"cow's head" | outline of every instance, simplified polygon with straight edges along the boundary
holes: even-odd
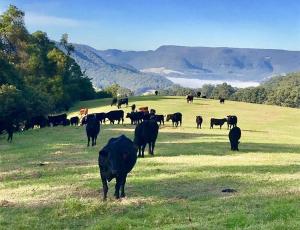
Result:
[[[170,121],[168,120],[172,119],[172,115],[170,114],[168,114],[166,118],[166,121]]]

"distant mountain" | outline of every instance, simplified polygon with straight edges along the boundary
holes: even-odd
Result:
[[[86,71],[86,73],[92,80],[93,84],[97,87],[102,88],[110,85],[116,83],[123,87],[125,87],[135,91],[135,93],[139,94],[149,90],[165,88],[174,84],[171,81],[160,75],[151,73],[144,73],[133,67],[125,63],[121,65],[116,64],[112,64],[105,60],[101,57],[98,51],[93,48],[86,45],[73,44],[75,48],[75,52],[72,53],[72,56],[75,60],[80,66],[83,71]],[[58,43],[57,45],[60,49],[61,48]]]
[[[300,51],[292,51],[269,49],[228,48],[191,47],[177,46],[167,45],[169,46],[162,46],[155,50],[145,51],[124,51],[113,49],[99,51],[95,52],[108,62],[114,64],[129,68],[135,69],[145,73],[154,73],[169,77],[191,78],[213,80],[227,80],[250,81],[255,81],[260,82],[271,76],[297,71],[300,71]]]

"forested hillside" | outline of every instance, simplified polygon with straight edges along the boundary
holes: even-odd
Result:
[[[0,120],[14,119],[14,122],[36,116],[66,110],[75,102],[79,100],[85,100],[93,98],[95,93],[91,83],[90,79],[83,74],[78,64],[70,56],[74,49],[68,42],[67,35],[62,36],[61,43],[69,53],[65,54],[56,47],[54,43],[50,41],[45,32],[40,31],[30,34],[27,30],[24,23],[24,12],[11,5],[0,17],[0,105]]]
[[[300,73],[291,73],[284,76],[278,76],[274,77],[263,83],[257,87],[250,87],[239,89],[240,88],[235,88],[230,85],[226,83],[221,84],[217,85],[205,84],[202,88],[194,89],[181,87],[177,85],[159,92],[160,95],[171,96],[183,96],[189,94],[195,95],[199,92],[201,92],[201,95],[210,98],[216,99],[223,98],[236,101],[240,101],[261,104],[269,104],[295,108],[300,107]]]

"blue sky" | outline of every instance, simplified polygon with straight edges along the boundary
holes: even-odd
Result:
[[[62,33],[68,33],[71,42],[86,44],[101,49],[116,48],[126,50],[144,50],[155,49],[162,45],[209,46],[217,46],[257,48],[271,48],[293,50],[300,50],[300,0],[108,0],[104,1],[100,0],[31,0],[0,0],[0,12],[4,11],[9,4],[13,4],[25,11],[26,24],[30,32],[41,30],[46,32],[51,39],[58,40]]]

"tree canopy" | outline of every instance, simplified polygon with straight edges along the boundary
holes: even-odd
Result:
[[[61,43],[68,53],[65,54],[55,46],[55,43],[50,41],[45,32],[40,31],[30,34],[25,27],[24,18],[25,13],[11,4],[8,9],[0,17],[0,86],[1,84],[0,99],[1,105],[0,114],[12,114],[20,119],[27,119],[33,116],[62,111],[67,109],[76,101],[94,98],[95,94],[92,84],[89,78],[83,74],[78,64],[70,57],[70,53],[74,51],[74,47],[68,43],[68,35],[63,33]],[[22,116],[16,116],[14,112],[22,110]]]

